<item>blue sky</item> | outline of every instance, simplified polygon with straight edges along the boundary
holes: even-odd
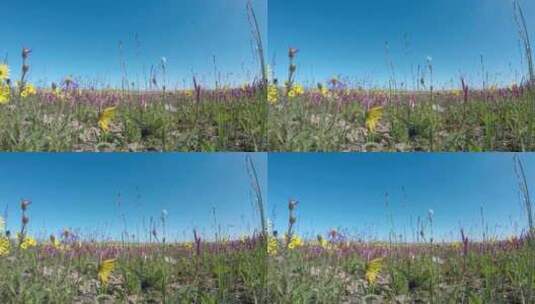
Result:
[[[222,233],[236,237],[242,233],[252,233],[260,224],[251,202],[250,183],[245,166],[245,154],[207,153],[163,154],[89,154],[3,153],[0,158],[0,211],[3,216],[7,206],[8,228],[17,231],[20,219],[19,202],[22,197],[33,201],[29,209],[31,234],[42,237],[68,227],[77,230],[84,235],[97,236],[103,238],[118,238],[123,230],[125,221],[129,233],[144,237],[149,225],[151,216],[158,220],[163,209],[167,210],[167,239],[192,239],[192,228],[197,228],[205,238],[213,237],[220,224]],[[264,194],[266,190],[267,174],[267,155],[259,153],[252,155],[257,167]],[[214,224],[213,210],[218,225]]]
[[[2,18],[0,59],[7,54],[16,78],[20,69],[20,50],[23,46],[33,48],[31,78],[34,82],[43,81],[57,81],[68,74],[115,85],[121,81],[122,73],[121,62],[126,62],[129,81],[143,82],[150,70],[150,66],[159,64],[161,57],[166,57],[168,68],[168,87],[178,84],[183,86],[183,79],[189,83],[193,72],[208,85],[213,83],[214,69],[213,58],[215,54],[218,71],[226,82],[241,82],[252,77],[246,73],[254,73],[258,70],[251,43],[250,29],[245,8],[246,0],[160,0],[156,1],[128,0],[109,1],[103,0],[90,0],[74,1],[58,0],[51,1],[29,0],[25,1],[8,1],[2,4]],[[253,0],[262,31],[267,35],[267,0]],[[121,40],[123,45],[122,57],[118,47]]]
[[[470,154],[460,153],[446,154],[434,153],[412,154],[335,154],[273,154],[268,156],[269,214],[273,221],[276,229],[282,232],[286,231],[288,214],[287,207],[289,197],[300,201],[297,210],[297,233],[311,238],[320,233],[325,234],[330,228],[339,229],[352,235],[367,238],[387,239],[389,233],[393,230],[411,240],[418,216],[425,220],[430,209],[433,210],[433,231],[435,239],[458,239],[461,226],[473,238],[481,238],[481,207],[489,235],[508,236],[527,227],[526,217],[521,208],[517,183],[513,167],[513,154]],[[522,154],[530,185],[535,185],[535,154]]]
[[[287,76],[287,50],[290,46],[300,49],[297,60],[298,69],[297,80],[311,84],[340,74],[367,85],[385,85],[391,76],[390,62],[394,64],[395,77],[398,83],[412,84],[411,65],[416,74],[418,64],[425,65],[428,55],[432,58],[435,86],[451,86],[451,78],[457,86],[460,73],[470,81],[472,86],[481,85],[482,77],[480,55],[483,55],[485,68],[489,75],[489,81],[509,84],[521,70],[517,28],[514,21],[511,1],[501,0],[385,0],[367,1],[339,0],[334,2],[297,0],[269,0],[269,61],[275,65],[276,76],[284,80]],[[521,0],[532,38],[535,27],[535,1]],[[388,57],[385,46],[388,41]]]
[[[488,153],[482,154],[452,153],[395,154],[291,153],[258,153],[252,155],[257,166],[265,197],[268,201],[267,213],[279,231],[285,231],[287,224],[287,203],[289,198],[299,199],[297,232],[309,238],[335,227],[354,235],[370,238],[386,238],[392,230],[411,239],[418,216],[425,220],[429,210],[433,210],[433,232],[436,239],[457,239],[461,226],[473,239],[481,236],[481,207],[489,235],[507,236],[526,228],[526,217],[520,205],[518,188],[513,169],[513,154]],[[8,228],[15,231],[19,228],[19,200],[25,198],[33,201],[29,213],[31,220],[30,231],[34,236],[42,237],[68,227],[85,235],[103,238],[118,238],[124,229],[144,239],[151,216],[157,221],[163,209],[167,210],[167,239],[191,239],[191,229],[195,227],[207,237],[212,237],[219,227],[224,234],[235,236],[258,229],[257,211],[252,206],[250,183],[245,167],[245,153],[109,154],[91,154],[3,153],[0,157],[0,213],[7,216]],[[535,182],[535,154],[521,154],[531,187]]]

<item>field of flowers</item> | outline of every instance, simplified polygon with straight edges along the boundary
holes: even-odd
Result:
[[[398,92],[376,89],[369,90],[328,88],[306,89],[296,85],[289,90],[272,86],[270,92],[272,104],[269,111],[268,131],[269,147],[275,151],[470,151],[535,151],[535,94],[525,87],[514,85],[508,88],[499,88],[484,90],[424,92]]]
[[[10,80],[10,66],[0,63],[0,150],[7,151],[345,151],[535,151],[535,93],[530,81],[503,87],[491,85],[484,89],[473,89],[463,78],[459,80],[459,89],[437,90],[422,77],[419,89],[412,90],[369,88],[355,87],[336,77],[314,88],[306,88],[294,82],[296,49],[290,49],[290,77],[282,87],[275,80],[265,88],[264,81],[253,81],[238,88],[222,87],[215,89],[204,88],[193,78],[192,89],[168,90],[154,79],[154,86],[147,90],[95,88],[91,85],[82,85],[74,79],[68,77],[58,84],[37,88],[27,80],[31,50],[25,48],[22,52],[23,63],[21,80]]]
[[[121,242],[82,238],[75,232],[67,229],[48,238],[37,240],[28,233],[29,218],[27,211],[31,202],[22,199],[21,206],[23,212],[21,230],[14,235],[5,229],[5,222],[1,217],[0,256],[0,303],[7,303],[263,303],[267,271],[265,244],[259,236],[245,236],[238,240],[230,240],[224,237],[214,241],[204,240],[202,235],[193,229],[191,242],[167,243],[159,230],[153,228],[149,242],[125,241]]]
[[[371,241],[349,236],[334,229],[323,235],[318,235],[315,240],[303,240],[294,230],[297,219],[295,212],[298,202],[290,200],[289,205],[288,231],[281,238],[276,231],[272,231],[268,239],[267,250],[269,257],[268,296],[272,303],[533,303],[535,299],[535,255],[534,230],[503,240],[488,236],[479,240],[467,235],[461,228],[458,241],[439,242],[433,238],[432,226],[433,222],[432,212],[418,226],[415,240],[408,241],[393,231],[391,241]]]
[[[145,90],[96,88],[90,84],[83,85],[74,79],[69,77],[57,84],[38,88],[27,80],[31,50],[24,47],[22,54],[21,80],[14,81],[10,79],[10,67],[6,64],[0,64],[0,150],[5,151],[254,151],[265,150],[267,115],[267,105],[265,101],[265,89],[254,81],[237,88],[221,87],[214,89],[205,88],[193,77],[191,90],[168,90],[153,77],[151,88]]]
[[[313,87],[305,87],[294,80],[297,67],[294,61],[298,51],[292,47],[289,51],[289,77],[282,87],[275,79],[268,88],[267,99],[270,104],[268,126],[269,149],[276,151],[472,151],[535,151],[535,91],[529,81],[504,87],[490,85],[484,89],[475,89],[461,77],[458,89],[438,90],[433,87],[431,75],[423,76],[414,90],[402,89],[368,88],[352,84],[337,77]],[[432,71],[431,61],[428,68]]]
[[[318,241],[292,241],[294,249],[285,249],[280,252],[272,254],[269,261],[269,298],[275,303],[532,303],[535,299],[535,249],[527,238],[519,238],[513,237],[509,240],[480,242],[470,241],[467,236],[463,241],[448,243],[426,243],[412,244],[390,243],[367,243],[354,240],[347,240],[335,231],[331,231],[328,238],[318,237]],[[272,242],[272,249],[280,245],[284,241]]]

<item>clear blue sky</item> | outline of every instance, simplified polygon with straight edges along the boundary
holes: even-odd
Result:
[[[275,62],[275,71],[278,77],[284,80],[287,76],[287,50],[290,46],[300,49],[297,60],[298,70],[297,79],[302,82],[315,83],[339,74],[375,85],[385,85],[391,74],[388,62],[393,62],[397,82],[411,82],[411,64],[416,72],[418,64],[424,65],[428,56],[432,57],[435,77],[435,87],[448,84],[453,77],[457,86],[460,72],[472,83],[480,85],[482,80],[480,58],[481,53],[491,81],[510,83],[516,72],[521,72],[517,29],[514,21],[511,0],[382,0],[370,1],[339,0],[334,2],[297,0],[269,0],[269,47],[270,63]],[[521,0],[532,37],[535,41],[535,1]],[[388,57],[385,50],[386,41],[389,46]]]
[[[207,153],[163,154],[89,154],[2,153],[0,159],[0,210],[2,216],[8,206],[8,229],[19,230],[20,215],[19,202],[22,197],[34,201],[29,209],[31,234],[38,236],[46,236],[66,228],[77,229],[85,236],[95,234],[100,237],[118,238],[124,228],[124,217],[128,232],[144,237],[149,225],[150,216],[158,220],[163,209],[167,210],[167,239],[192,239],[192,229],[197,228],[205,238],[214,238],[215,228],[213,210],[223,233],[236,237],[242,233],[250,233],[259,227],[257,212],[253,209],[250,191],[250,183],[245,166],[245,154]],[[264,194],[266,190],[267,174],[267,154],[258,153],[252,155],[257,167]]]
[[[68,1],[64,0],[44,1],[37,0],[17,1],[10,0],[2,4],[2,19],[0,53],[1,58],[8,54],[10,62],[17,71],[13,76],[18,77],[20,66],[20,49],[24,46],[33,48],[31,80],[35,81],[56,81],[67,75],[79,76],[116,85],[122,77],[121,61],[125,60],[130,81],[143,81],[152,64],[157,65],[162,57],[167,57],[169,86],[191,79],[192,71],[209,84],[213,84],[213,55],[215,55],[218,69],[227,83],[234,82],[240,83],[251,78],[247,73],[256,73],[258,69],[253,53],[249,24],[245,8],[246,0],[160,0],[156,1],[130,0],[109,1],[105,0],[94,0]],[[254,0],[254,4],[263,32],[267,36],[267,0]],[[123,55],[121,60],[119,48],[120,40],[123,44]]]
[[[297,208],[297,233],[313,238],[318,232],[323,234],[333,227],[362,237],[386,239],[393,227],[397,234],[402,234],[411,240],[413,233],[411,223],[416,226],[417,217],[427,218],[429,209],[433,209],[433,225],[435,239],[458,239],[461,226],[472,238],[482,238],[480,208],[482,208],[489,235],[508,236],[515,231],[515,222],[518,232],[527,227],[526,217],[521,208],[518,189],[513,167],[513,154],[467,154],[463,153],[443,154],[435,153],[413,154],[342,154],[330,153],[326,154],[268,154],[269,214],[275,224],[275,229],[284,232],[287,228],[287,204],[289,197],[301,201]],[[522,154],[531,188],[535,188],[535,154]]]

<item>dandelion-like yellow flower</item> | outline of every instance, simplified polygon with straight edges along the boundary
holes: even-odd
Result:
[[[4,81],[5,80],[9,78],[10,74],[10,70],[8,65],[4,64],[0,64],[0,80]]]
[[[372,260],[367,264],[365,274],[366,279],[368,283],[373,284],[376,282],[380,272],[383,266],[383,258],[377,258]]]
[[[35,95],[37,92],[35,87],[31,84],[26,84],[23,89],[20,95],[24,98]]]
[[[293,234],[288,244],[288,249],[293,250],[303,246],[304,244],[303,240],[298,236],[294,235]]]
[[[186,90],[183,92],[185,96],[189,98],[193,96],[193,91],[188,89],[189,90]]]
[[[3,104],[9,103],[11,91],[9,86],[4,84],[0,83],[0,105]]]
[[[113,271],[115,267],[115,265],[116,259],[109,259],[101,262],[98,268],[98,278],[101,283],[101,284],[105,285],[109,282],[109,277]]]
[[[267,97],[267,101],[271,104],[276,104],[278,101],[279,97],[279,93],[278,88],[274,85],[270,85],[268,86]]]
[[[193,246],[192,242],[187,242],[182,245],[187,249],[192,249],[193,247]]]
[[[379,106],[371,108],[366,114],[366,117],[365,122],[367,129],[371,132],[375,132],[377,126],[383,115],[383,112],[384,108],[380,106]]]
[[[278,252],[278,246],[279,248],[278,240],[274,237],[270,237],[268,238],[267,247],[267,253],[270,255],[276,255]]]
[[[330,242],[323,238],[320,238],[319,241],[320,246],[324,249],[327,250],[331,250],[332,248],[332,244]]]
[[[67,246],[63,244],[56,238],[51,238],[51,243],[53,248],[57,250],[62,251],[66,250],[68,248]]]
[[[10,242],[10,240],[6,237],[0,237],[0,256],[5,256],[9,254],[11,245]]]
[[[458,241],[455,241],[451,243],[451,247],[454,249],[460,249],[462,247],[462,243]]]
[[[105,132],[109,132],[109,126],[111,122],[111,120],[115,117],[115,113],[116,107],[109,107],[105,109],[100,113],[99,118],[98,124],[101,130]]]
[[[304,87],[300,85],[296,85],[292,86],[288,93],[288,97],[290,98],[294,98],[300,96],[304,94]]]
[[[52,90],[52,95],[57,98],[60,99],[64,99],[65,97],[65,95],[61,89],[61,88],[58,87]]]
[[[26,236],[20,245],[20,248],[24,250],[26,250],[36,246],[37,244],[36,240],[34,238]]]
[[[320,90],[319,89],[321,95],[326,98],[330,98],[332,95],[328,88],[324,87],[321,87]]]

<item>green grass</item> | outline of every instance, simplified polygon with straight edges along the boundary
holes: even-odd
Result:
[[[239,95],[221,98],[210,95],[198,102],[192,97],[184,96],[180,93],[154,94],[146,97],[133,93],[123,93],[89,92],[87,96],[80,94],[68,100],[59,99],[48,102],[43,93],[23,99],[15,98],[5,105],[0,105],[0,150],[5,151],[182,151],[265,151],[266,137],[267,107],[263,93],[260,89],[252,95]],[[99,114],[103,107],[91,102],[91,99],[101,99],[110,106],[109,98],[106,94],[118,99],[112,103],[118,105],[115,117],[108,132],[103,132],[98,125]],[[143,98],[149,99],[144,104],[139,100]]]
[[[280,255],[269,258],[269,297],[273,303],[533,303],[535,299],[535,250],[527,244],[515,246],[512,242],[504,241],[496,244],[482,243],[471,243],[465,256],[462,248],[452,244],[429,245],[423,244],[399,245],[394,244],[381,246],[360,243],[340,244],[334,249],[323,249],[319,246],[311,244],[297,250],[288,250]],[[377,281],[373,283],[366,281],[366,264],[370,258],[366,255],[384,255],[383,264]]]
[[[250,239],[226,244],[218,243],[202,243],[200,255],[196,253],[195,243],[192,248],[181,245],[145,244],[129,245],[98,243],[83,243],[79,245],[73,245],[67,250],[55,250],[45,243],[27,250],[18,249],[6,257],[0,258],[0,303],[96,303],[176,303],[259,303],[263,301],[266,272],[265,249]],[[105,256],[115,256],[118,260],[107,284],[102,284],[97,278],[99,259]]]
[[[269,149],[273,151],[454,151],[535,151],[535,113],[534,109],[535,97],[531,92],[518,97],[491,100],[471,99],[467,103],[454,101],[450,102],[437,97],[432,101],[428,98],[421,98],[411,105],[404,96],[397,102],[385,103],[383,115],[375,132],[370,132],[365,125],[367,107],[359,99],[344,101],[333,99],[321,98],[319,102],[314,102],[309,94],[291,99],[287,98],[270,107],[269,113],[268,130]]]

